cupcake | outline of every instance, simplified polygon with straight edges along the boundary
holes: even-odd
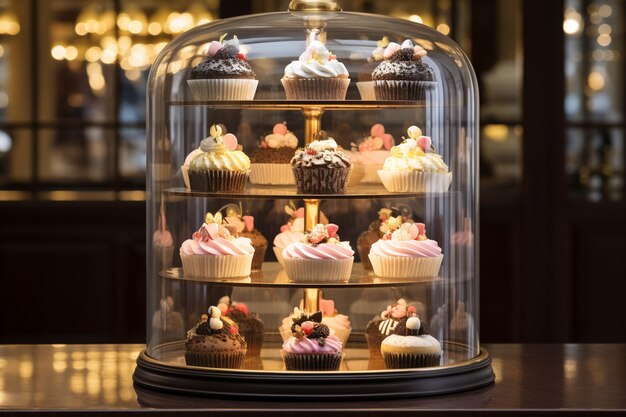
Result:
[[[310,316],[296,309],[291,327],[292,335],[283,344],[281,353],[287,370],[302,371],[337,371],[344,356],[341,341],[336,336],[330,335],[330,329],[325,325],[321,323],[322,313],[318,311]]]
[[[326,131],[322,131],[315,135],[315,140],[296,152],[291,161],[291,165],[297,188],[299,194],[345,194],[351,171],[351,160],[347,155],[337,149],[337,144],[333,138],[327,137]]]
[[[156,150],[152,164],[152,177],[155,181],[162,182],[166,182],[170,180],[171,166],[171,142],[166,138],[164,137],[157,141]]]
[[[237,327],[221,317],[221,311],[216,306],[211,306],[208,310],[209,315],[203,314],[200,322],[187,332],[187,340],[185,344],[185,360],[187,365],[220,368],[240,369],[243,364],[247,349],[246,341],[238,333]]]
[[[164,213],[162,210],[159,219],[159,227],[153,234],[153,245],[156,262],[157,272],[164,270],[171,266],[171,263],[174,251],[174,244],[172,236],[167,227]]]
[[[187,155],[183,164],[181,167],[181,171],[186,189],[189,190],[191,189],[189,181],[188,169],[191,162],[194,158],[203,152],[200,147],[196,148]],[[228,133],[225,126],[222,124],[217,125],[222,129],[222,134],[224,137]]]
[[[394,231],[389,230],[382,238],[371,246],[369,258],[376,276],[383,277],[408,278],[412,279],[437,277],[443,258],[442,251],[436,241],[428,239],[425,234],[425,225],[421,223],[415,223],[408,221],[403,223]]]
[[[330,330],[330,334],[336,336],[340,339],[342,346],[346,345],[348,339],[352,329],[348,316],[338,313],[333,300],[320,299],[319,302],[320,311],[322,312],[322,319],[321,323],[327,325]],[[279,328],[279,332],[284,343],[291,335],[291,327],[293,323],[292,316],[288,316],[282,320],[281,326]],[[300,305],[300,309],[304,308],[302,299]]]
[[[205,218],[205,222],[198,231],[193,234],[192,238],[183,242],[180,252],[185,277],[216,279],[227,278],[244,278],[249,277],[251,270],[251,265],[254,254],[254,248],[249,238],[232,236],[228,229],[222,225],[222,217],[219,212],[214,216],[208,212]]]
[[[389,369],[393,369],[416,368],[438,366],[440,362],[441,354],[441,347],[439,342],[434,338],[427,334],[417,315],[413,313],[408,317],[401,320],[395,327],[394,332],[383,340],[380,349],[385,363],[385,367]]]
[[[259,355],[261,350],[264,334],[264,328],[263,324],[256,313],[249,313],[247,306],[243,303],[233,301],[227,296],[223,296],[218,302],[218,307],[222,313],[222,315],[231,319],[237,324],[239,333],[247,343],[247,355]]]
[[[390,156],[390,149],[395,145],[393,136],[385,132],[385,127],[379,123],[371,127],[369,136],[366,136],[362,142],[357,147],[354,143],[351,156],[361,162],[364,168],[364,177],[360,182],[367,183],[382,183],[377,171],[383,168],[386,158]]]
[[[272,133],[267,135],[261,142],[260,147],[251,153],[250,157],[251,163],[250,182],[254,184],[294,184],[290,162],[298,145],[298,139],[292,132],[288,131],[287,127],[285,123],[277,123],[273,128]]]
[[[239,100],[252,100],[259,82],[255,79],[256,75],[250,66],[245,55],[241,53],[238,39],[235,35],[231,40],[224,41],[226,33],[218,41],[212,41],[209,45],[206,56],[191,71],[190,78],[187,83],[192,93],[193,98],[198,101]]]
[[[406,317],[408,313],[413,313],[417,310],[414,306],[410,305],[403,299],[398,299],[396,303],[387,306],[387,308],[367,324],[365,333],[367,342],[371,357],[381,357],[380,348],[382,341],[392,333],[400,320]]]
[[[385,36],[376,42],[377,47],[372,51],[371,56],[367,58],[367,62],[363,65],[359,74],[359,80],[356,84],[362,100],[376,100],[372,78],[372,72],[384,58],[384,53],[385,49],[389,44],[389,39]]]
[[[297,61],[293,61],[285,68],[284,75],[281,81],[285,90],[287,100],[345,100],[346,93],[350,82],[348,71],[344,65],[338,61],[316,37],[320,31],[315,29],[310,31],[310,37],[308,45]]]
[[[234,204],[230,204],[226,206],[226,216],[223,221],[223,225],[228,229],[230,233],[236,237],[242,237],[250,239],[252,245],[254,249],[254,256],[252,261],[251,270],[256,271],[261,270],[268,244],[267,240],[258,229],[254,228],[254,217],[249,215],[242,215],[242,207]]]
[[[397,221],[397,217],[392,216],[393,210],[389,208],[383,208],[378,211],[378,219],[370,223],[367,230],[362,233],[357,240],[357,247],[363,267],[367,271],[373,271],[372,266],[368,256],[370,251],[371,245],[382,238],[388,230],[396,225]],[[389,223],[386,221],[390,220]]]
[[[304,208],[296,208],[295,204],[291,200],[288,205],[285,206],[285,212],[292,217],[286,223],[280,227],[280,233],[276,235],[273,241],[274,248],[273,249],[279,263],[284,266],[282,255],[284,248],[295,242],[301,242],[304,238],[304,231],[305,227],[304,214]],[[328,220],[324,213],[320,211],[320,222],[323,224],[328,224]]]
[[[292,282],[349,281],[354,257],[354,253],[348,242],[341,242],[337,234],[338,226],[333,224],[323,225],[318,223],[310,232],[306,234],[303,241],[292,243],[284,249],[282,254],[284,266],[288,277]]]
[[[200,147],[202,152],[196,155],[190,163],[188,169],[189,181],[191,190],[196,191],[221,192],[243,192],[249,174],[250,160],[243,152],[237,149],[237,138],[232,134],[222,135],[222,128],[218,125],[213,125],[210,130],[210,136],[202,141]]]
[[[421,46],[414,46],[411,40],[407,39],[401,45],[392,42],[385,48],[384,59],[374,70],[372,74],[375,96],[377,100],[424,100],[426,96],[426,91],[435,87],[434,72],[423,60],[427,53]]]
[[[416,126],[412,126],[407,130],[409,138],[404,138],[402,143],[391,148],[391,154],[385,161],[382,169],[378,173],[386,190],[393,192],[404,192],[431,193],[446,192],[451,184],[452,176],[441,156],[437,154],[432,146],[431,137],[423,136],[421,130]]]

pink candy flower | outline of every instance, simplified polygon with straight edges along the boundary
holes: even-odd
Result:
[[[254,228],[254,217],[249,215],[246,215],[242,217],[246,228],[250,233]]]
[[[326,227],[328,234],[329,238],[331,238],[335,237],[339,227],[338,226],[338,225],[330,223],[331,224],[326,225]]]

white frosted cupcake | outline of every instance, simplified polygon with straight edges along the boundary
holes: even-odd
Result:
[[[446,192],[451,184],[452,176],[441,156],[437,154],[432,146],[431,137],[423,136],[421,130],[416,126],[412,126],[407,130],[409,138],[405,138],[401,144],[391,148],[391,154],[385,161],[382,169],[378,173],[386,189],[393,192],[408,192],[429,193]]]
[[[298,145],[298,139],[292,132],[288,130],[285,123],[277,123],[273,128],[272,133],[267,135],[261,142],[260,147],[252,152],[250,156],[251,163],[250,182],[253,184],[282,184],[286,185],[295,183],[290,162]]]
[[[303,241],[293,243],[285,248],[282,254],[284,267],[290,280],[296,282],[345,281],[349,280],[354,259],[354,253],[348,242],[340,242],[337,235],[338,226],[333,224],[324,225],[318,224],[310,232],[306,234]]]
[[[253,100],[259,81],[255,79],[256,75],[250,66],[245,55],[240,52],[240,45],[236,36],[226,42],[223,35],[220,40],[211,42],[205,56],[198,65],[191,70],[190,78],[187,82],[194,99],[199,101],[238,100]]]
[[[378,241],[371,245],[369,257],[375,274],[380,277],[410,278],[414,279],[437,277],[443,258],[442,251],[436,241],[428,239],[425,234],[425,224],[407,222],[402,224],[394,231],[389,231]]]
[[[344,65],[336,59],[316,37],[320,31],[312,29],[307,49],[300,55],[298,61],[292,61],[285,69],[284,75],[281,81],[285,90],[287,100],[345,100],[346,93],[350,82],[348,71]]]
[[[403,319],[395,326],[394,333],[387,337],[382,341],[380,349],[385,363],[385,367],[389,369],[397,369],[414,368],[438,366],[440,362],[441,352],[441,345],[436,339],[426,333],[419,319],[415,313],[411,316]]]
[[[218,212],[214,216],[210,213],[206,214],[205,222],[198,231],[193,234],[192,238],[183,242],[180,251],[184,274],[187,277],[212,279],[231,278],[244,278],[249,277],[254,253],[254,248],[249,238],[241,237],[236,238],[230,234],[227,228],[222,225],[222,215]]]

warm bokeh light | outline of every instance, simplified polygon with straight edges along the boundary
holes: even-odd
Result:
[[[63,60],[65,57],[65,47],[62,45],[55,45],[51,50],[51,54],[54,59],[59,60]]]
[[[587,80],[589,88],[590,88],[595,91],[597,91],[603,89],[605,85],[605,76],[596,70],[593,70],[589,75]]]
[[[436,29],[441,33],[445,35],[449,35],[451,29],[450,28],[447,24],[443,23],[441,24],[439,24]]]
[[[409,20],[416,23],[423,23],[423,19],[418,15],[416,14],[412,14],[414,15],[410,15],[408,19]]]

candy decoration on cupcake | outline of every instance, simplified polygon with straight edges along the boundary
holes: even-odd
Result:
[[[254,248],[254,255],[252,263],[252,270],[257,271],[261,269],[268,245],[268,241],[259,230],[254,227],[254,217],[250,215],[243,215],[243,209],[241,203],[237,204],[228,204],[219,209],[219,212],[225,211],[226,215],[223,219],[223,225],[228,229],[230,233],[236,237],[244,237],[250,239],[251,243]]]
[[[439,365],[441,354],[441,345],[436,339],[427,334],[425,327],[421,322],[416,313],[407,313],[406,317],[401,319],[395,327],[393,334],[387,337],[382,341],[380,349],[385,363],[385,367],[390,369],[417,368],[435,366]]]

